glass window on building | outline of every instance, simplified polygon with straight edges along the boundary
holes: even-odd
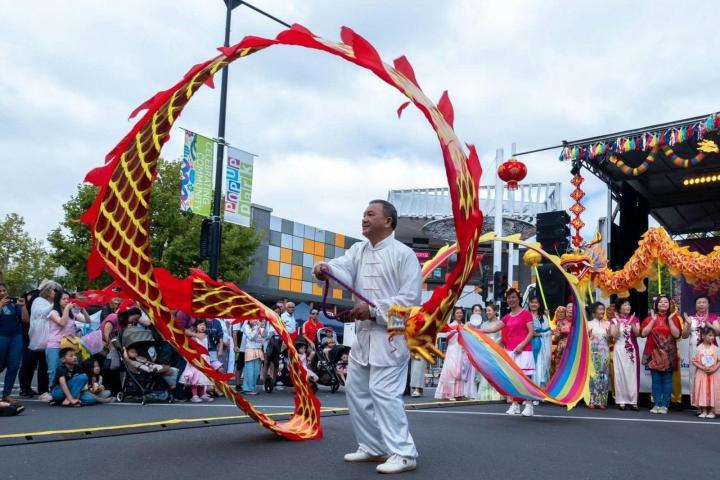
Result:
[[[304,231],[304,238],[307,239],[313,240],[315,239],[316,229],[313,227],[306,225],[305,224]]]
[[[280,266],[280,275],[281,277],[290,278],[291,276],[291,265],[287,263],[281,263]]]
[[[301,252],[303,251],[304,242],[304,240],[302,237],[294,236],[292,238],[292,249]]]
[[[281,232],[282,228],[282,219],[278,217],[271,216],[270,221],[270,230],[272,231]]]
[[[283,233],[282,235],[281,242],[281,246],[284,248],[292,249],[293,245],[293,237],[289,234]]]
[[[314,278],[312,271],[312,268],[307,267],[303,267],[302,273],[302,277],[303,281],[308,282],[313,282]]]
[[[278,246],[270,245],[268,248],[268,259],[270,260],[279,261],[280,259],[280,249]]]
[[[321,242],[324,243],[325,241],[325,231],[323,230],[317,229],[315,235],[315,239],[317,242]]]
[[[296,222],[294,222],[293,229],[293,235],[297,237],[304,237],[304,225],[300,223]]]
[[[304,267],[308,267],[312,268],[314,265],[314,261],[313,256],[312,254],[304,253],[303,256],[302,264]]]
[[[303,263],[303,252],[294,250],[292,252],[292,264],[294,265],[301,266]]]
[[[282,234],[278,231],[272,231],[272,229],[269,233],[269,244],[272,245],[277,246],[281,246],[282,236]]]
[[[282,219],[282,225],[281,229],[282,233],[290,235],[292,235],[293,231],[293,222],[290,221],[285,219]]]

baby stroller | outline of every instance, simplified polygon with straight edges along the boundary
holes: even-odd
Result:
[[[118,402],[122,402],[132,398],[144,405],[150,402],[162,402],[173,403],[174,397],[162,375],[157,373],[136,372],[126,361],[121,353],[120,358],[123,366],[124,374],[121,384],[121,388],[116,397]],[[153,359],[159,346],[152,331],[139,327],[131,327],[123,331],[120,336],[112,340],[119,351],[132,347],[137,351],[138,355],[148,359]]]
[[[317,335],[317,356],[318,360],[316,370],[318,377],[317,384],[331,387],[331,393],[336,393],[340,386],[344,384],[337,372],[337,367],[343,354],[349,355],[350,347],[337,344],[336,335],[333,329],[329,327],[325,327],[318,330]],[[322,339],[329,337],[328,332],[332,332],[333,338],[335,345],[331,347],[327,354],[325,353],[326,343]]]

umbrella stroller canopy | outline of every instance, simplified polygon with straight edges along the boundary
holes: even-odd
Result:
[[[139,343],[155,343],[155,339],[151,331],[141,327],[130,327],[123,331],[121,339],[121,343],[123,347],[127,348]]]

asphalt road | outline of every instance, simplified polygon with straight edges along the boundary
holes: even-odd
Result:
[[[211,404],[138,405],[116,404],[74,409],[48,406],[39,402],[27,402],[28,410],[20,417],[0,418],[0,479],[46,479],[56,471],[74,479],[167,478],[175,479],[218,478],[337,478],[348,479],[377,477],[372,464],[345,465],[341,455],[356,448],[342,393],[319,392],[324,412],[322,440],[296,443],[283,440],[242,417],[242,412],[222,400]],[[510,417],[504,414],[505,405],[468,403],[431,405],[432,398],[411,399],[417,404],[408,410],[411,429],[420,453],[418,471],[402,474],[409,478],[585,479],[718,478],[711,469],[719,452],[720,422],[696,419],[691,411],[673,412],[666,416],[651,416],[648,412],[592,411],[580,406],[570,412],[554,406],[537,406],[535,418]],[[288,391],[254,397],[255,402],[269,412],[282,413],[292,411],[292,392]],[[106,431],[93,431],[93,427],[111,427]],[[149,422],[157,422],[150,426],[136,426]],[[81,432],[66,433],[71,428]]]

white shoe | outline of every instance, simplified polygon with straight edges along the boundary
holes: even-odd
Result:
[[[650,409],[649,413],[654,414],[660,413],[659,412],[660,406],[655,406]]]
[[[708,415],[704,412],[703,412],[698,415],[699,418],[707,418]]]
[[[716,416],[714,412],[711,412],[706,414],[706,418],[711,419],[717,418],[716,417]]]
[[[200,397],[200,399],[204,402],[212,402],[215,400],[209,395],[205,394]]]
[[[536,400],[535,400],[532,402],[533,406],[538,406],[540,402]]]
[[[38,398],[39,401],[48,402],[52,401],[53,399],[52,395],[50,393],[46,392],[41,395]]]
[[[193,403],[201,403],[202,401],[202,400],[199,396],[195,395],[191,397],[190,401]]]
[[[413,390],[411,394],[411,397],[415,398],[420,397],[423,395],[418,391],[420,390]]]
[[[414,470],[416,469],[416,459],[409,457],[405,457],[394,454],[388,458],[386,462],[381,464],[376,467],[376,471],[379,473],[391,474]]]
[[[663,415],[668,413],[668,408],[663,406],[658,408],[658,414],[663,414]]]
[[[506,412],[509,415],[518,415],[521,413],[520,406],[518,403],[513,402],[510,407]]]
[[[369,454],[360,448],[355,452],[349,453],[344,455],[344,461],[352,463],[371,462],[385,462],[389,458],[388,455],[380,455],[378,456]]]
[[[532,403],[528,402],[529,403],[526,403],[524,408],[522,411],[521,415],[525,417],[530,417],[534,415],[534,411]]]

